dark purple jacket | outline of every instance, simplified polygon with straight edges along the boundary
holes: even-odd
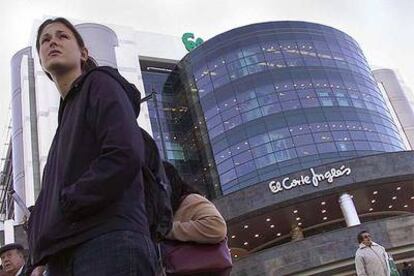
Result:
[[[136,121],[136,113],[123,87],[112,77],[106,73],[96,70],[78,77],[68,94],[59,106],[58,127],[50,149],[42,180],[42,187],[29,221],[29,245],[32,264],[42,264],[47,261],[47,257],[67,248],[74,246],[105,233],[120,230],[131,230],[149,236],[148,225],[145,210],[142,173],[144,155],[143,138]]]

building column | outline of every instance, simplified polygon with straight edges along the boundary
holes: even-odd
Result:
[[[350,195],[346,193],[345,193],[340,196],[339,201],[340,206],[347,226],[348,227],[361,224],[354,204],[352,199]]]
[[[15,242],[14,231],[14,220],[10,219],[11,220],[5,220],[4,223],[4,243],[5,245],[10,243],[14,243]]]

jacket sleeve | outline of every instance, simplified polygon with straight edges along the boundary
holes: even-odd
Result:
[[[97,158],[91,162],[89,167],[74,183],[67,186],[62,190],[60,200],[64,215],[71,220],[76,220],[96,213],[121,197],[126,188],[131,184],[141,169],[143,157],[143,146],[142,135],[137,124],[135,114],[124,90],[118,82],[102,72],[93,72],[90,77],[88,102],[86,120],[96,137],[97,143],[101,146]]]
[[[169,239],[183,241],[192,241],[202,243],[208,243],[213,244],[221,242],[227,236],[227,227],[223,218],[214,205],[214,204],[201,196],[190,194],[183,202],[179,208],[180,213],[184,215],[181,221],[174,219],[172,228],[167,237]],[[191,214],[190,216],[186,218],[186,214]]]
[[[358,276],[366,276],[368,275],[365,269],[364,261],[362,257],[362,256],[357,253],[355,259],[356,272]]]

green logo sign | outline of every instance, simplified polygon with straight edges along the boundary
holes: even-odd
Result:
[[[199,38],[195,38],[193,33],[184,33],[182,37],[182,41],[185,46],[185,47],[189,52],[200,45],[204,42],[203,39]]]

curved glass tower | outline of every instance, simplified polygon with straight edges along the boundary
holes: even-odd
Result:
[[[194,127],[199,129],[201,139],[214,160],[214,164],[208,164],[216,168],[221,190],[224,194],[292,172],[330,162],[383,152],[400,151],[405,149],[395,124],[363,54],[356,41],[346,34],[333,28],[314,23],[281,21],[255,24],[235,29],[219,35],[207,41],[187,55],[178,65],[179,79],[175,84],[176,90],[185,94],[193,116]]]

